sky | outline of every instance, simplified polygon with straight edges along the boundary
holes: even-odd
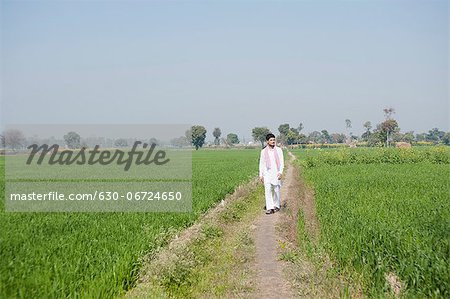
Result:
[[[384,119],[383,108],[391,107],[402,131],[426,132],[434,127],[449,132],[449,1],[426,0],[299,1],[2,1],[0,8],[1,127],[11,124],[181,124],[203,125],[208,129],[207,140],[212,140],[213,128],[220,127],[223,136],[234,132],[241,138],[250,139],[252,127],[266,126],[277,134],[279,124],[288,123],[294,128],[303,123],[304,133],[326,129],[330,132],[346,132],[345,119],[351,119],[353,134],[362,134],[364,122],[371,121],[374,127]]]

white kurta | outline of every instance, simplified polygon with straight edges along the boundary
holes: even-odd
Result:
[[[264,178],[264,184],[269,183],[273,185],[281,185],[281,180],[278,179],[278,174],[282,174],[284,169],[284,159],[282,149],[276,146],[273,150],[269,148],[269,156],[271,168],[267,169],[265,161],[264,154],[265,148],[261,151],[259,167],[259,175]],[[276,149],[278,156],[280,164],[280,168],[278,172],[274,152]]]
[[[281,207],[281,193],[280,195],[281,180],[278,179],[278,174],[282,174],[284,169],[284,161],[282,149],[276,146],[273,150],[269,148],[269,152],[270,168],[267,167],[264,154],[265,148],[261,151],[259,167],[259,171],[260,177],[263,177],[264,181],[265,193],[266,209],[269,210]],[[277,167],[274,151],[276,150],[279,158],[280,166],[278,170]]]

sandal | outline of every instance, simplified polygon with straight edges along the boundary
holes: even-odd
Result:
[[[280,208],[276,207],[274,209],[275,213],[276,212],[280,211]]]
[[[267,210],[266,213],[267,215],[276,213],[274,211],[274,209],[269,209],[271,210]]]

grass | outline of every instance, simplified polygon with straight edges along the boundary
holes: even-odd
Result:
[[[235,198],[216,215],[203,220],[198,233],[192,233],[185,243],[172,246],[169,252],[161,252],[159,258],[153,258],[146,267],[144,274],[148,279],[145,283],[139,285],[129,296],[133,298],[195,298],[210,297],[217,298],[244,297],[252,292],[254,283],[252,279],[255,275],[252,271],[250,265],[254,258],[255,252],[254,242],[251,236],[251,224],[255,216],[260,213],[261,204],[263,200],[263,189],[261,185],[257,186],[251,186],[245,189],[246,193]]]
[[[251,232],[245,220],[249,214],[254,216],[255,212],[260,212],[262,193],[262,188],[259,188],[259,192],[255,192],[246,197],[244,201],[231,204],[224,213],[237,215],[233,218],[219,217],[217,222],[213,224],[204,224],[202,234],[188,249],[189,254],[184,254],[177,265],[183,265],[180,269],[162,275],[168,283],[164,284],[165,291],[172,298],[196,298],[206,295],[216,297],[237,297],[252,290],[250,278],[251,274],[248,264],[253,258],[255,250],[253,240],[250,236]],[[188,277],[180,278],[180,273],[189,273]],[[174,284],[173,277],[178,277]]]
[[[203,213],[229,193],[239,184],[248,180],[257,174],[259,151],[214,151],[202,150],[193,152],[193,211],[188,213],[4,213],[4,201],[0,202],[0,256],[0,298],[17,297],[21,298],[92,297],[113,297],[133,287],[140,267],[140,258],[150,251],[165,245],[175,232],[190,225]],[[4,199],[4,178],[0,177],[0,198]],[[0,156],[0,170],[4,172],[4,159]]]
[[[352,158],[354,154],[344,153],[348,159],[342,159],[342,152],[336,151],[317,152],[313,154],[294,151],[302,159],[303,173],[307,181],[315,190],[317,212],[321,227],[321,240],[317,246],[326,251],[342,273],[362,280],[365,293],[371,297],[384,296],[391,291],[385,277],[389,272],[395,274],[402,283],[402,295],[406,297],[450,297],[450,274],[448,269],[450,248],[450,203],[449,199],[450,169],[448,162],[443,163],[436,159],[427,159],[402,162],[385,158],[392,163],[377,163],[370,159],[364,164],[364,157]],[[378,152],[369,152],[358,149],[357,155],[383,156]],[[313,165],[304,162],[310,157],[322,162]],[[433,153],[421,149],[423,157],[432,157]],[[386,155],[393,157],[402,155],[391,150]],[[340,159],[344,162],[340,165],[323,161],[336,161]],[[448,155],[448,149],[443,151]]]

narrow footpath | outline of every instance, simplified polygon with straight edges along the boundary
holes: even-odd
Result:
[[[257,273],[257,282],[255,294],[255,298],[295,298],[294,293],[289,282],[286,278],[284,268],[286,263],[279,259],[280,251],[280,245],[284,242],[286,231],[282,232],[278,229],[284,221],[288,209],[292,210],[293,206],[299,201],[296,193],[295,171],[298,170],[292,165],[296,157],[289,153],[289,157],[286,169],[281,190],[282,210],[273,214],[267,215],[262,211],[255,222],[256,228],[254,234],[256,253],[255,261]],[[291,224],[295,227],[295,223]]]

